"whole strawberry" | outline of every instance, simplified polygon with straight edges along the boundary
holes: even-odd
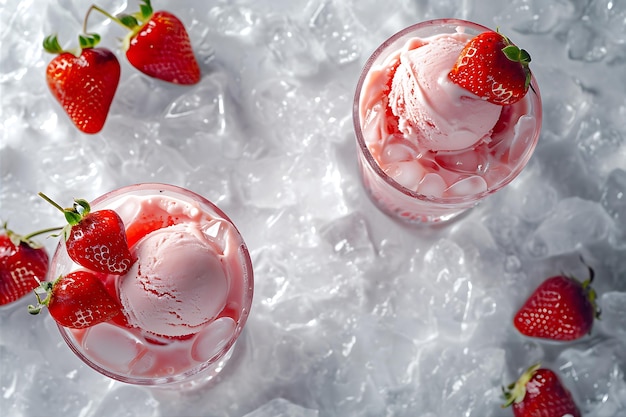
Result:
[[[563,386],[558,377],[552,370],[543,368],[538,364],[531,367],[514,383],[503,389],[505,400],[504,408],[512,405],[514,417],[562,417],[567,416],[580,417],[581,413],[575,403],[570,392]]]
[[[122,309],[118,301],[108,293],[101,279],[90,271],[76,271],[59,277],[53,282],[47,281],[42,283],[39,289],[35,292],[38,302],[37,306],[30,305],[28,309],[31,314],[39,314],[43,307],[47,306],[51,315],[56,322],[65,327],[81,329],[92,326],[101,322],[108,321],[121,313]],[[44,300],[40,297],[39,292],[46,294]]]
[[[49,257],[45,248],[31,239],[36,235],[47,232],[46,230],[23,236],[17,234],[7,228],[4,223],[4,233],[0,235],[0,305],[8,304],[21,298],[38,286],[40,282],[45,280],[49,265]]]
[[[120,65],[115,55],[107,49],[94,47],[99,41],[100,37],[96,35],[80,36],[81,49],[78,53],[66,51],[59,45],[57,37],[53,35],[46,38],[43,44],[45,51],[58,55],[48,65],[46,71],[46,80],[51,93],[60,104],[77,128],[84,133],[95,134],[103,128],[120,79],[121,70]]]
[[[581,338],[590,332],[595,318],[599,318],[600,313],[595,304],[596,294],[591,285],[594,274],[590,267],[590,278],[582,283],[574,278],[561,275],[551,277],[544,281],[530,296],[514,317],[514,325],[519,332],[527,336],[560,341],[571,341]]]
[[[532,77],[529,65],[531,58],[527,51],[519,48],[511,42],[508,38],[497,32],[489,31],[480,34],[470,40],[464,48],[449,74],[449,78],[455,83],[481,98],[495,104],[504,105],[512,104],[522,99],[527,93]]]
[[[76,199],[72,208],[63,208],[42,193],[38,193],[40,196],[63,212],[68,223],[63,232],[68,255],[75,262],[84,267],[100,273],[120,275],[125,274],[134,262],[128,245],[123,221],[114,210],[102,210],[91,212],[90,204],[85,199]]]
[[[113,16],[98,6],[92,6],[85,17],[85,27],[91,10],[96,10],[130,30],[130,32],[124,41],[124,50],[127,58],[131,65],[148,76],[175,84],[190,85],[198,83],[201,77],[201,72],[193,51],[190,39],[185,27],[178,17],[167,11],[158,11],[154,12],[150,0],[142,0],[139,12],[132,14],[124,14],[117,16]]]

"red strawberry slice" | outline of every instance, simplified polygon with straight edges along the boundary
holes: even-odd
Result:
[[[0,235],[0,305],[8,304],[21,298],[38,286],[40,282],[45,280],[49,264],[49,257],[45,248],[32,240],[35,235],[58,229],[49,229],[24,236],[19,235],[9,230],[4,226],[5,234]]]
[[[505,400],[504,408],[512,405],[514,417],[562,417],[568,415],[572,417],[580,417],[581,414],[570,392],[564,387],[556,374],[550,369],[541,368],[538,364],[531,367],[514,383],[503,389]]]
[[[582,283],[574,278],[561,275],[551,277],[544,281],[530,296],[514,317],[514,325],[519,332],[527,336],[560,341],[569,341],[579,339],[590,332],[595,318],[599,318],[600,313],[595,304],[596,294],[591,285],[594,275],[593,270],[589,268],[590,278]]]
[[[504,105],[510,105],[522,99],[527,93],[532,76],[529,67],[531,58],[527,51],[519,48],[499,32],[488,31],[482,33],[471,39],[463,49],[449,75],[450,80],[481,98],[495,104]]]
[[[122,312],[121,307],[117,300],[109,294],[100,278],[91,272],[80,270],[61,276],[53,282],[47,281],[42,283],[39,291],[46,294],[46,298],[42,299],[36,289],[38,306],[29,305],[30,314],[39,314],[43,307],[47,306],[51,315],[56,322],[65,327],[80,329],[92,326],[96,324],[110,320]]]
[[[81,37],[81,43],[83,47],[78,54],[63,50],[59,44],[56,36],[49,36],[44,42],[45,51],[58,55],[48,65],[46,71],[46,80],[51,93],[60,104],[77,128],[84,133],[95,134],[103,128],[120,79],[121,70],[119,62],[113,53],[106,49],[92,47],[99,42],[99,36],[93,35],[89,37]]]
[[[73,261],[84,267],[100,273],[119,275],[126,273],[134,261],[128,245],[123,221],[114,210],[101,210],[92,212],[89,203],[83,199],[76,199],[72,208],[63,208],[42,193],[38,193],[40,196],[63,212],[69,224],[64,230],[65,243],[68,254]]]

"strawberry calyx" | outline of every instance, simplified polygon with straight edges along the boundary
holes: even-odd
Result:
[[[61,279],[61,276],[54,281],[55,282],[49,281],[40,282],[40,285],[33,290],[35,294],[37,301],[37,305],[28,305],[28,312],[32,315],[37,315],[41,312],[44,307],[48,307],[50,302],[52,298],[52,294],[54,286],[57,281]],[[46,297],[42,297],[43,294]]]
[[[514,403],[520,403],[524,398],[526,394],[526,387],[527,383],[531,381],[535,373],[540,367],[540,363],[537,363],[528,368],[518,379],[518,380],[511,384],[506,387],[502,387],[503,394],[505,402],[502,406],[503,409],[510,406]]]
[[[89,202],[84,199],[75,199],[72,208],[63,208],[43,193],[39,191],[38,195],[55,207],[63,213],[68,224],[61,229],[66,241],[68,237],[72,226],[79,224],[84,218],[90,214],[91,210]]]
[[[529,66],[531,60],[531,56],[525,49],[521,49],[517,46],[511,43],[511,42],[507,37],[503,35],[497,30],[497,31],[503,38],[506,45],[502,50],[505,56],[511,61],[519,63],[523,68],[526,75],[525,84],[525,88],[529,87],[531,82],[532,76]]]
[[[64,49],[59,42],[56,34],[50,35],[45,38],[42,45],[45,51],[52,54],[57,54],[69,53],[77,57],[80,56],[83,50],[93,48],[98,45],[101,39],[100,35],[96,33],[79,34],[79,47],[74,49]]]
[[[597,294],[595,290],[591,285],[595,277],[595,272],[593,268],[585,262],[581,255],[580,259],[583,264],[587,267],[589,276],[586,280],[581,283],[584,292],[586,296],[594,311],[594,319],[601,319],[601,310],[597,304]]]

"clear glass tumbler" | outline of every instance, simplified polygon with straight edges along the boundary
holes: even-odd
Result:
[[[132,269],[124,276],[104,276],[107,289],[124,304],[125,313],[111,320],[83,329],[74,329],[58,326],[63,338],[78,357],[95,370],[113,379],[132,384],[166,387],[191,388],[202,385],[220,372],[232,354],[234,345],[241,334],[249,314],[253,296],[253,273],[250,255],[242,237],[233,223],[219,208],[201,196],[189,190],[166,184],[138,184],[124,187],[108,193],[91,202],[91,212],[103,209],[114,209],[124,222],[131,252],[135,253],[138,242],[156,235],[158,240],[193,223],[195,234],[199,230],[202,249],[191,249],[192,255],[185,255],[196,238],[181,237],[176,244],[161,248],[158,252],[150,246],[144,250],[145,257],[153,256],[162,258],[163,277],[169,276],[172,269],[180,270],[176,279],[156,287],[146,282],[139,283]],[[75,270],[84,269],[70,259],[62,239],[53,257],[48,280]],[[206,259],[209,265],[210,274],[198,273]],[[186,268],[194,275],[194,281],[188,283],[184,280]],[[212,318],[200,323],[197,314],[210,314]],[[140,268],[149,269],[150,262],[146,261]],[[198,313],[192,310],[208,309],[209,313]],[[193,300],[183,299],[186,293]],[[211,284],[201,282],[205,277]]]
[[[358,80],[353,106],[353,117],[360,173],[365,190],[377,207],[390,216],[408,223],[433,223],[447,221],[461,214],[515,179],[526,165],[533,153],[539,137],[542,119],[542,110],[539,88],[533,75],[529,91],[521,101],[503,107],[489,135],[462,149],[449,150],[422,148],[414,142],[410,142],[401,130],[391,111],[389,94],[401,52],[420,49],[435,37],[455,37],[465,42],[489,28],[471,22],[455,19],[441,19],[418,23],[395,34],[378,47],[367,61]],[[430,92],[423,107],[445,109],[437,116],[442,120],[449,120],[445,112],[455,107],[444,102],[450,91],[448,86],[438,85]],[[438,73],[421,77],[431,77],[432,84],[438,84],[447,74],[448,70],[435,67]],[[431,68],[414,70],[428,75]],[[420,97],[403,100],[407,103],[412,100],[425,101]],[[426,115],[424,123],[433,125]],[[464,117],[456,114],[452,117]]]

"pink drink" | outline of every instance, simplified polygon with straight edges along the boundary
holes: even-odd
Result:
[[[444,221],[453,218],[512,181],[521,171],[531,157],[539,136],[541,124],[541,101],[537,84],[533,76],[530,89],[522,101],[503,107],[480,99],[451,81],[447,76],[466,43],[477,34],[490,29],[454,18],[424,22],[404,29],[383,43],[366,63],[357,86],[353,112],[361,175],[365,188],[373,202],[386,214],[410,223],[426,223]]]
[[[185,189],[163,184],[143,184],[125,187],[104,195],[91,203],[92,211],[108,208],[115,210],[124,222],[131,252],[138,259],[126,275],[103,277],[107,288],[121,303],[124,313],[109,321],[83,329],[71,329],[59,326],[62,335],[72,350],[90,366],[105,375],[124,382],[145,385],[162,385],[176,383],[193,386],[210,379],[223,367],[248,317],[253,296],[253,275],[251,261],[245,243],[236,228],[224,213],[207,200]],[[51,264],[50,279],[82,268],[69,260],[63,241],[58,247]]]

